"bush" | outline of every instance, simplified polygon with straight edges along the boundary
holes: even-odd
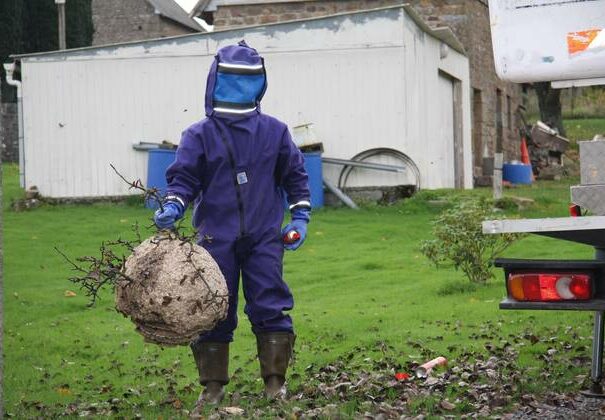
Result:
[[[461,270],[472,283],[485,284],[493,275],[491,270],[493,259],[522,235],[516,234],[484,235],[482,231],[481,222],[495,217],[490,202],[484,199],[477,201],[467,201],[459,203],[452,208],[445,211],[433,222],[433,234],[435,239],[423,241],[421,245],[421,252],[438,267],[443,263],[451,262],[456,270]]]

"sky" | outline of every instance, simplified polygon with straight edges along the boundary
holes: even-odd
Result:
[[[175,0],[185,11],[189,13],[192,8],[194,7],[198,0]]]
[[[195,6],[198,1],[199,0],[175,0],[188,14],[194,6]],[[213,31],[213,26],[209,25],[204,21],[202,19],[196,18],[195,19],[196,21],[201,24],[203,28],[207,31]]]

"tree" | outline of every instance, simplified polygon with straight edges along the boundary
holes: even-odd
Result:
[[[562,108],[560,98],[561,90],[552,88],[549,82],[541,82],[535,83],[533,85],[537,95],[540,113],[540,119],[546,124],[553,128],[557,129],[562,136],[565,136],[565,130],[563,125]]]
[[[57,50],[58,46],[57,7],[54,0],[28,0],[23,15],[23,49],[22,53],[28,53]],[[70,2],[66,1],[67,8]]]
[[[9,55],[16,52],[22,51],[22,15],[24,2],[21,0],[1,0],[0,5],[0,64],[6,62]],[[5,82],[5,72],[3,66],[0,66],[0,76],[2,81],[1,86],[1,96],[4,102],[14,102],[16,99],[15,90]]]
[[[10,54],[18,54],[57,50],[58,42],[57,7],[54,0],[0,0],[0,61],[6,62]],[[92,20],[92,11],[91,0],[66,0],[66,42],[67,48],[85,47],[91,45],[94,30]],[[4,71],[3,67],[1,71],[2,83],[2,97],[4,101],[15,96],[14,89],[6,84]]]
[[[67,0],[66,17],[66,42],[67,48],[75,48],[84,47],[92,45],[94,30],[92,18],[92,9],[91,0]]]

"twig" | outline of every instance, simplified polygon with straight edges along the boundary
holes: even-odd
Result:
[[[67,255],[61,251],[55,246],[54,248],[56,252],[60,254],[73,268],[71,269],[82,272],[87,273],[87,272],[88,271],[84,270],[67,257]]]
[[[78,257],[75,261],[71,259],[63,252],[54,246],[55,251],[59,254],[72,266],[72,270],[82,273],[82,275],[69,278],[69,280],[84,290],[86,295],[91,299],[88,305],[93,307],[99,297],[99,291],[103,288],[109,285],[114,287],[118,281],[133,281],[124,272],[124,266],[127,257],[123,254],[131,254],[135,247],[141,243],[137,224],[133,228],[138,239],[131,241],[125,240],[120,238],[116,241],[102,242],[99,250],[100,256],[86,256]]]
[[[163,200],[160,193],[157,188],[146,188],[139,178],[134,181],[129,181],[116,169],[114,165],[110,163],[110,166],[114,171],[123,181],[129,185],[129,189],[138,189],[144,193],[144,199],[147,200],[152,199],[158,202],[161,211],[163,211]]]

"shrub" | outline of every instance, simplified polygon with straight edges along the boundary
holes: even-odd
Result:
[[[461,270],[472,283],[485,284],[493,275],[491,269],[494,258],[522,235],[516,234],[484,235],[482,231],[481,222],[495,217],[490,202],[484,199],[477,201],[464,201],[445,211],[433,222],[433,231],[434,239],[423,241],[421,245],[421,252],[438,267],[442,264],[448,262],[452,263],[456,270]]]

